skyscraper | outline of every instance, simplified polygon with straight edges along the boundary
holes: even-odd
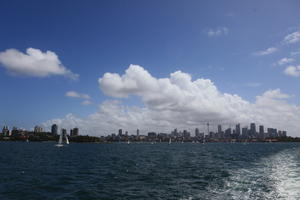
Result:
[[[255,123],[251,123],[250,126],[250,135],[253,137],[257,136],[256,135],[256,127]]]
[[[78,128],[74,128],[70,130],[70,136],[78,136],[79,134],[79,129]]]
[[[138,137],[140,133],[139,134],[139,129],[137,129],[136,134]]]
[[[195,136],[197,137],[199,134],[199,129],[197,127],[195,130]]]
[[[54,123],[51,127],[51,134],[53,135],[57,135],[58,133],[58,126],[55,124]]]
[[[118,132],[118,136],[122,136],[122,129],[119,129]]]
[[[259,127],[259,136],[260,138],[264,138],[265,136],[264,131],[264,127],[265,126],[261,125]]]
[[[222,126],[220,125],[218,125],[218,134],[221,134],[222,132]]]
[[[240,136],[241,132],[240,124],[237,124],[235,129],[235,133],[237,136],[238,138]]]
[[[248,138],[248,128],[247,127],[243,127],[242,130],[242,137],[244,138]]]

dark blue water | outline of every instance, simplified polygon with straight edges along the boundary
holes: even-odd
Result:
[[[244,144],[238,143],[232,144],[210,143],[204,144],[189,143],[168,145],[167,143],[151,144],[77,144],[73,143],[66,147],[56,148],[52,142],[38,143],[8,142],[0,142],[0,200],[13,199],[43,200],[64,199],[100,200],[135,199],[215,199],[300,199],[300,144],[294,143],[258,143]]]

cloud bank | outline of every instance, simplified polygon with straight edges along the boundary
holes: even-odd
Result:
[[[45,77],[53,75],[60,75],[65,76],[71,79],[78,79],[79,75],[72,72],[68,69],[64,67],[58,57],[54,52],[50,51],[42,52],[41,50],[32,48],[28,48],[25,53],[19,51],[15,49],[8,49],[0,53],[0,63],[10,74],[15,75],[29,76],[36,77]]]
[[[55,123],[68,128],[78,126],[82,131],[91,135],[103,135],[115,132],[120,128],[127,129],[131,134],[138,128],[145,133],[152,130],[157,131],[168,132],[175,128],[192,130],[196,127],[202,128],[206,122],[210,122],[215,128],[218,123],[223,124],[225,128],[236,123],[247,125],[251,122],[255,122],[258,124],[263,124],[267,127],[273,127],[286,130],[291,134],[296,135],[300,127],[299,123],[300,117],[300,107],[295,105],[289,104],[286,100],[292,96],[282,93],[279,89],[269,90],[257,97],[254,103],[249,102],[235,94],[222,93],[211,80],[202,78],[193,80],[190,74],[179,71],[170,74],[170,76],[165,78],[158,78],[154,77],[146,70],[142,67],[137,65],[130,65],[125,74],[121,75],[114,73],[105,73],[99,80],[99,86],[103,93],[117,99],[103,102],[99,107],[99,110],[84,119],[78,118],[70,113],[65,118],[49,120],[44,126],[48,126]],[[133,95],[139,97],[144,105],[140,107],[123,105],[121,99],[129,97]]]

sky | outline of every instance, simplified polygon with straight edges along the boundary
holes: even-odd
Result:
[[[53,122],[65,128],[79,127],[82,134],[96,135],[107,135],[115,132],[121,128],[133,134],[138,127],[143,134],[151,131],[170,132],[173,128],[193,130],[197,127],[204,130],[207,121],[213,128],[222,123],[224,129],[239,123],[245,127],[251,122],[288,131],[288,135],[300,136],[300,20],[300,2],[275,0],[233,1],[180,1],[176,0],[154,1],[118,1],[40,0],[19,1],[15,0],[1,0],[0,5],[0,88],[1,92],[0,109],[0,125],[16,126],[30,130],[36,125],[42,125],[47,131]]]

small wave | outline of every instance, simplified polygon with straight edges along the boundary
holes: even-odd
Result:
[[[300,199],[300,157],[298,156],[300,149],[290,149],[282,151],[269,157],[263,158],[256,162],[253,167],[245,168],[230,172],[231,176],[225,181],[223,188],[210,188],[210,191],[214,197],[214,199],[252,199],[266,199],[264,200],[283,199],[293,200]]]

